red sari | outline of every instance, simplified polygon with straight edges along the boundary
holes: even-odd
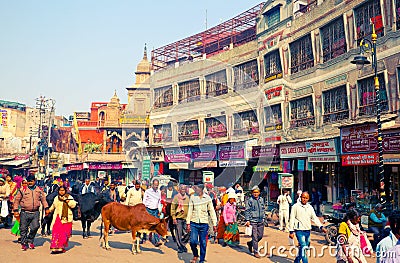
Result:
[[[52,236],[50,249],[54,252],[65,252],[65,250],[68,246],[68,241],[72,233],[72,222],[66,223],[62,223],[59,215],[57,215],[53,228],[52,232]]]

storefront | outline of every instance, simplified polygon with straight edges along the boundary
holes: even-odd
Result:
[[[231,143],[222,144],[218,145],[218,166],[223,169],[219,175],[215,179],[215,185],[220,186],[230,186],[239,181],[241,177],[245,174],[245,170],[247,165],[247,161],[245,157],[245,152],[246,146],[245,142],[235,142]]]
[[[307,160],[309,167],[311,164],[311,180],[309,180],[309,184],[308,189],[314,187],[322,193],[322,199],[328,202],[332,202],[336,201],[337,197],[337,186],[344,181],[344,178],[339,178],[338,174],[338,170],[340,165],[340,159],[338,155],[338,147],[339,138],[334,139],[330,139],[311,141],[305,142],[305,144],[308,156]]]
[[[294,143],[280,144],[280,150],[279,148],[282,169],[283,173],[292,173],[294,176],[295,185],[294,187],[295,191],[298,189],[310,191],[311,189],[309,185],[312,179],[311,176],[311,172],[308,168],[307,158],[308,156],[305,144],[304,142],[296,142]]]
[[[170,175],[181,183],[189,183],[190,170],[189,169],[189,164],[191,161],[191,147],[185,146],[181,147],[168,148],[164,149],[164,155],[166,167],[165,168],[165,173]]]
[[[106,178],[110,178],[112,180],[110,181],[115,181],[123,183],[125,183],[126,177],[125,179],[125,174],[122,168],[122,164],[119,162],[114,162],[110,163],[89,163],[88,168],[88,174],[92,180],[98,178],[102,179]]]
[[[396,210],[400,207],[400,131],[399,127],[393,127],[395,128],[387,129],[383,130],[383,139],[382,144],[384,155],[383,153],[383,158],[385,170],[385,175],[389,178],[393,185],[389,185],[390,189],[392,190],[392,194]]]

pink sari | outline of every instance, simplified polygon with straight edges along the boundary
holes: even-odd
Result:
[[[55,252],[65,252],[65,250],[68,246],[68,240],[72,233],[72,222],[68,223],[62,223],[59,215],[57,215],[52,231],[52,236],[50,249]]]

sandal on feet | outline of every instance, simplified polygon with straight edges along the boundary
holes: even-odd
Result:
[[[199,258],[197,257],[193,257],[191,261],[190,259],[190,263],[197,263],[197,262]]]

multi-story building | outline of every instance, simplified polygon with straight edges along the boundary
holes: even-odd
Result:
[[[400,0],[372,1],[267,1],[222,24],[203,32],[152,51],[152,65],[151,86],[153,94],[153,101],[150,119],[150,145],[164,147],[166,166],[171,173],[182,181],[192,182],[201,179],[201,170],[214,170],[217,181],[228,183],[241,179],[244,184],[253,184],[265,179],[276,196],[276,175],[270,170],[278,170],[295,174],[295,188],[310,190],[313,186],[322,191],[325,200],[334,201],[337,197],[337,187],[342,184],[349,189],[379,189],[379,181],[376,170],[376,162],[353,161],[358,158],[364,160],[376,156],[376,140],[363,141],[363,134],[353,135],[351,143],[370,144],[363,148],[343,146],[349,130],[359,129],[357,125],[376,121],[376,96],[373,79],[374,71],[367,66],[360,70],[350,62],[359,52],[359,44],[363,38],[370,38],[373,22],[378,36],[376,55],[384,128],[397,125],[399,109],[399,55]],[[392,150],[400,148],[397,138],[398,130],[392,128],[386,137],[391,146],[386,155],[386,172],[398,183],[400,156]],[[260,157],[266,158],[260,164]]]

